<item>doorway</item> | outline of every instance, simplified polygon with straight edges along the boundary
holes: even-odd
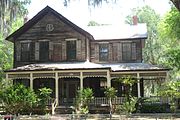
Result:
[[[61,81],[59,85],[60,85],[61,90],[60,91],[60,99],[62,100],[62,104],[67,104],[76,102],[75,101],[75,99],[77,91],[79,88],[80,81],[79,78],[63,78],[59,81]]]

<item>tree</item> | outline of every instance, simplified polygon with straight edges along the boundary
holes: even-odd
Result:
[[[100,26],[100,24],[95,21],[89,21],[88,25],[86,26]]]
[[[121,107],[120,105],[120,109],[123,113],[124,111],[128,117],[130,113],[131,114],[134,110],[135,112],[136,108],[135,106],[137,102],[137,98],[132,96],[132,86],[136,83],[136,79],[134,79],[130,76],[125,76],[121,78],[119,78],[115,79],[119,82],[123,83],[125,86],[126,91],[125,96],[125,100],[122,105]]]
[[[132,21],[132,17],[133,15],[137,15],[139,24],[140,23],[146,23],[147,25],[148,35],[148,39],[146,40],[145,47],[143,51],[143,56],[144,61],[153,64],[157,64],[157,60],[158,60],[161,52],[160,51],[160,46],[158,42],[157,26],[159,21],[160,21],[160,17],[152,8],[148,6],[143,6],[145,7],[139,8],[140,7],[132,9],[132,13],[126,17],[126,23],[130,24],[134,23]]]
[[[25,109],[28,110],[26,109],[31,109],[33,105],[37,102],[37,97],[35,93],[29,88],[27,88],[23,85],[17,84],[18,85],[9,86],[9,87],[5,89],[0,91],[0,98],[3,102],[5,111],[6,111],[6,113],[10,114],[14,114],[14,115],[18,113],[19,113]]]
[[[116,96],[117,90],[116,89],[112,87],[107,87],[109,88],[106,88],[105,92],[104,92],[106,96],[108,99],[110,107],[110,120],[112,117],[112,112],[113,110],[112,101]]]
[[[0,3],[0,62],[1,60],[0,67],[0,88],[3,88],[5,84],[4,84],[3,80],[4,81],[5,76],[3,71],[8,69],[12,68],[13,52],[13,47],[12,43],[9,42],[4,40],[7,35],[14,31],[22,25],[23,23],[24,18],[27,13],[27,8],[26,10],[25,5],[29,4],[30,2],[30,0],[1,0]],[[7,82],[6,80],[5,82]]]
[[[4,70],[6,70],[12,68],[13,64],[13,43],[12,43],[8,41],[4,40],[5,38],[1,32],[0,35],[0,62],[1,60],[0,67],[0,89],[2,89],[7,85],[9,85],[5,83],[7,83],[7,80],[3,79],[5,78]],[[21,26],[22,26],[23,22],[23,18],[19,18],[14,22],[12,23],[12,27],[11,31],[14,31]]]
[[[165,16],[160,22],[158,26],[158,32],[160,36],[159,35],[162,48],[161,50],[163,54],[162,55],[160,59],[159,58],[159,63],[166,65],[166,66],[171,68],[173,71],[174,77],[176,77],[176,75],[180,74],[180,61],[179,63],[180,57],[180,51],[179,53],[180,47],[179,48],[180,42],[180,36],[179,34],[180,30],[179,25],[180,27],[180,16],[179,12],[176,8],[172,8]]]
[[[91,88],[87,88],[79,90],[77,92],[75,104],[75,109],[76,113],[78,113],[85,114],[89,112],[89,103],[92,102],[90,101],[94,99],[93,94],[93,92]]]
[[[172,82],[167,82],[163,85],[159,91],[158,95],[159,94],[161,96],[167,97],[170,98],[170,101],[171,109],[174,113],[175,111],[177,106],[176,102],[177,103],[176,99],[177,101],[180,97],[180,81],[170,81]]]
[[[180,10],[180,0],[170,0],[178,10],[179,12]]]
[[[39,109],[40,110],[39,113],[41,114],[45,114],[46,113],[47,101],[51,98],[50,95],[52,94],[52,90],[49,88],[43,87],[45,88],[40,88],[37,93],[37,99],[38,97],[37,102],[37,103],[34,107]]]
[[[30,0],[1,0],[0,3],[0,32],[3,33],[3,36],[7,36],[11,30],[12,24],[13,22],[17,20],[18,17],[24,17],[27,13],[27,8],[26,10],[25,5],[29,4],[30,2]]]

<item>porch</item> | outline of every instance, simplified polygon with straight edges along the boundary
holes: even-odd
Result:
[[[127,76],[131,76],[132,78],[136,80],[136,84],[133,87],[133,95],[137,97],[147,97],[156,96],[156,89],[163,82],[167,79],[168,75],[168,70],[163,68],[159,68],[152,65],[141,63],[134,63],[112,64],[97,64],[86,62],[85,63],[63,64],[36,64],[19,67],[8,71],[6,71],[6,80],[13,80],[14,83],[21,83],[30,88],[36,90],[42,87],[47,87],[53,90],[51,97],[56,99],[57,106],[73,105],[77,90],[89,87],[93,90],[95,99],[91,102],[94,106],[103,105],[107,105],[107,99],[105,98],[104,91],[106,87],[115,87],[118,91],[117,98],[115,103],[120,104],[123,102],[123,98],[126,91],[126,87],[121,83],[116,81],[115,79]]]
[[[126,86],[119,82],[114,78],[117,78],[127,76],[131,76],[138,81],[137,82],[137,83],[133,85],[133,90],[132,95],[138,97],[145,97],[156,96],[156,88],[161,85],[161,83],[165,81],[166,75],[165,73],[156,73],[155,75],[154,71],[150,75],[149,70],[147,73],[143,71],[140,73],[134,73],[130,72],[128,73],[120,72],[116,74],[111,72],[108,70],[103,70],[96,72],[96,70],[88,70],[86,73],[85,70],[82,72],[68,71],[64,71],[52,73],[53,72],[49,71],[38,73],[34,72],[26,73],[19,73],[7,74],[7,79],[13,79],[14,84],[15,83],[21,83],[28,87],[35,90],[35,91],[43,87],[51,88],[53,91],[51,97],[57,99],[58,105],[71,105],[74,103],[77,90],[89,87],[93,90],[95,99],[92,103],[94,103],[94,105],[103,104],[107,104],[107,101],[105,97],[104,92],[106,87],[113,87],[118,90],[117,94],[118,98],[114,101],[118,101],[116,103],[120,104],[123,100],[126,90]],[[164,75],[165,76],[160,76],[160,75]]]

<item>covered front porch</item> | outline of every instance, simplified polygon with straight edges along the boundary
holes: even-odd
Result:
[[[38,71],[23,72],[19,73],[19,72],[10,73],[6,75],[8,79],[12,79],[14,83],[21,83],[28,87],[35,90],[35,91],[43,87],[51,88],[53,91],[51,97],[57,99],[58,105],[71,105],[74,103],[76,94],[78,89],[82,89],[88,87],[93,89],[95,99],[91,103],[95,105],[106,104],[107,102],[106,98],[104,94],[105,88],[109,87],[113,87],[118,90],[117,95],[117,99],[115,103],[119,104],[123,102],[123,98],[125,94],[126,90],[126,86],[119,82],[114,78],[117,78],[127,76],[133,76],[133,78],[137,80],[137,83],[133,85],[133,90],[132,95],[138,97],[145,97],[156,96],[156,88],[161,85],[161,83],[165,81],[166,77],[166,73],[160,72],[155,74],[155,72],[151,73],[151,77],[149,71],[147,72],[149,73],[144,72],[132,73],[131,72],[127,73],[119,72],[116,75],[114,72],[110,72],[109,69],[103,69],[96,72],[96,70],[85,70],[77,72],[77,70],[65,71],[58,71],[54,72],[50,71],[46,71],[39,73],[40,72],[36,73]],[[144,76],[148,74],[150,76]]]
[[[112,104],[119,104],[123,103],[124,99],[124,95],[126,91],[126,86],[116,80],[116,78],[120,78],[130,76],[137,81],[136,82],[133,87],[132,95],[139,97],[148,97],[157,96],[156,92],[158,87],[163,82],[168,78],[168,69],[160,68],[156,66],[141,63],[137,63],[133,64],[134,63],[112,64],[97,64],[86,62],[85,63],[63,64],[37,64],[29,65],[12,69],[13,70],[6,71],[6,80],[13,80],[14,83],[21,83],[30,88],[36,90],[42,87],[52,88],[53,92],[51,96],[55,101],[50,101],[49,103],[56,102],[58,106],[73,105],[78,88],[79,89],[87,88],[88,87],[93,89],[95,99],[91,103],[92,106],[107,105],[108,103],[106,96],[105,98],[104,92],[105,88],[109,87],[113,87],[118,90],[117,97]]]

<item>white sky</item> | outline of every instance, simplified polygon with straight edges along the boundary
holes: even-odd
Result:
[[[94,9],[92,8],[90,13],[90,9],[88,7],[88,0],[71,0],[71,1],[68,7],[64,7],[63,4],[64,0],[32,0],[31,4],[28,7],[29,13],[28,17],[31,18],[35,15],[42,9],[46,6],[48,5],[70,20],[74,23],[80,26],[86,26],[90,20],[93,20],[99,23],[110,24],[120,24],[124,22],[124,20],[125,16],[129,15],[132,8],[146,4],[152,7],[158,13],[162,15],[168,11],[170,9],[169,0],[145,0],[145,3],[141,2],[144,0],[117,0],[119,1],[115,4],[104,4],[100,7]]]

